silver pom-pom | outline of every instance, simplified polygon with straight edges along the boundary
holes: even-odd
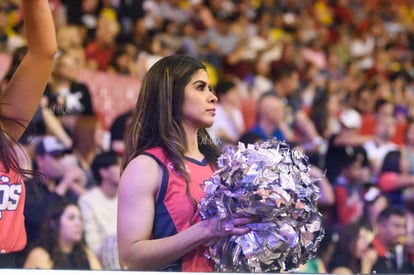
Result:
[[[258,222],[249,224],[251,231],[244,235],[223,238],[209,246],[208,255],[214,262],[216,271],[221,272],[277,272],[294,270],[315,256],[320,243],[324,235],[324,231],[321,223],[322,217],[317,208],[317,201],[319,197],[318,179],[313,179],[310,175],[310,167],[307,156],[303,152],[275,139],[271,139],[265,142],[246,146],[241,143],[236,147],[227,147],[218,160],[218,168],[212,177],[204,182],[203,186],[206,194],[199,204],[200,215],[204,219],[215,216],[219,218],[224,230],[232,228],[231,218],[235,215],[240,216],[251,216],[257,218]]]

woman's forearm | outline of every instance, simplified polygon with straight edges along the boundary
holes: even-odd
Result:
[[[23,8],[25,31],[26,39],[28,44],[29,52],[32,52],[36,56],[45,57],[49,59],[53,58],[56,52],[57,46],[54,23],[49,4],[47,0],[23,0]]]
[[[120,249],[120,264],[122,269],[131,270],[155,270],[169,265],[193,250],[200,245],[206,242],[207,237],[202,225],[202,223],[198,223],[187,229],[175,235],[166,238],[154,240],[142,240],[130,245],[128,249]]]

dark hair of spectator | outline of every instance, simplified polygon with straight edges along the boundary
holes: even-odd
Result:
[[[399,150],[396,150],[388,152],[384,158],[381,170],[381,172],[393,172],[398,173],[400,170],[400,161],[401,153]]]
[[[221,80],[216,84],[215,91],[217,97],[220,98],[220,96],[224,95],[230,90],[235,87],[236,87],[236,85],[233,81],[229,80]]]
[[[379,223],[387,220],[392,216],[406,217],[405,216],[405,212],[403,208],[399,206],[395,205],[392,205],[381,211],[378,217],[378,221]]]
[[[392,102],[386,99],[381,98],[379,99],[375,102],[374,109],[375,114],[377,114],[380,110],[381,108],[387,104],[393,104]]]
[[[54,265],[52,269],[86,269],[89,267],[89,263],[85,248],[85,241],[83,240],[75,244],[71,255],[74,257],[71,257],[60,249],[59,242],[59,238],[61,233],[60,220],[66,208],[71,205],[74,205],[79,208],[78,204],[65,200],[63,200],[50,206],[44,219],[38,240],[35,242],[35,246],[39,246],[45,249],[48,253]]]
[[[100,185],[102,180],[102,177],[100,173],[100,169],[104,168],[105,169],[113,165],[120,163],[121,157],[117,152],[111,151],[107,151],[109,152],[104,152],[97,155],[92,162],[91,167],[93,174],[97,184]]]
[[[282,79],[287,78],[291,76],[296,72],[296,69],[292,66],[284,65],[282,66],[272,66],[270,75],[271,79],[273,82],[277,82],[281,80]]]

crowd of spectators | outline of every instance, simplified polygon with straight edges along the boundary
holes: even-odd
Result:
[[[28,181],[27,224],[30,244],[22,255],[22,263],[41,231],[41,221],[47,208],[46,201],[67,200],[76,201],[91,189],[113,210],[114,186],[99,192],[100,181],[116,184],[118,178],[108,168],[92,171],[97,158],[115,171],[118,164],[100,155],[106,151],[116,151],[121,157],[124,149],[122,139],[130,112],[126,109],[106,127],[96,112],[98,104],[89,87],[79,76],[80,69],[135,79],[139,84],[149,67],[162,57],[178,53],[195,56],[205,63],[218,97],[217,118],[210,132],[221,147],[264,140],[272,136],[303,148],[309,157],[314,173],[325,178],[320,182],[321,196],[319,207],[324,216],[327,233],[317,258],[301,268],[304,272],[377,273],[414,273],[414,49],[414,2],[409,0],[186,0],[50,0],[56,26],[59,51],[51,77],[38,111],[22,140],[22,161],[29,157],[27,166],[48,176],[47,182],[36,174]],[[10,67],[0,86],[4,87],[24,54],[25,44],[19,0],[1,0],[0,5],[0,52],[12,56]],[[116,215],[105,217],[93,225],[92,206],[84,206],[91,196],[80,199],[83,214],[88,246],[102,261],[105,257],[100,250],[105,237],[112,241]],[[107,235],[94,235],[102,225],[111,229]],[[128,93],[121,89],[116,93]],[[111,102],[122,105],[127,102]]]

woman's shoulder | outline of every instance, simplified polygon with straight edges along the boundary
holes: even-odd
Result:
[[[157,147],[153,147],[145,150],[139,155],[135,158],[137,158],[141,156],[146,156],[152,159],[158,163],[160,165],[165,165],[165,164],[170,162],[170,161],[165,150],[162,147],[158,146]]]
[[[165,154],[165,153],[162,147],[158,146],[150,148],[144,150],[141,154],[142,155],[155,155],[159,156],[160,155],[164,156]]]
[[[129,162],[125,169],[122,173],[119,185],[119,201],[125,200],[123,196],[127,197],[134,196],[135,198],[143,195],[148,194],[152,195],[157,194],[157,191],[162,179],[163,175],[163,171],[158,163],[151,156],[145,155],[138,155]]]
[[[138,176],[140,181],[144,179],[149,180],[155,180],[159,178],[163,171],[160,169],[161,163],[157,158],[152,155],[144,154],[140,154],[131,160],[127,165],[121,176],[121,181],[131,181],[135,182]]]
[[[91,269],[96,270],[101,270],[102,268],[102,266],[99,260],[92,250],[89,247],[85,246],[85,250],[89,263]]]
[[[342,253],[334,253],[334,256],[329,264],[329,268],[330,272],[342,274],[349,274],[349,272],[352,269],[348,266],[350,265],[350,260],[348,256]],[[342,273],[340,272],[345,271],[347,271],[348,269],[348,272]],[[351,273],[353,273],[352,270]]]
[[[157,161],[157,159],[151,154],[143,153],[145,154],[140,154],[135,157],[130,161],[126,167],[126,169],[134,168],[135,169],[137,168],[150,169],[154,167],[158,166]]]
[[[42,247],[34,247],[29,253],[25,262],[24,267],[25,268],[51,268],[53,267],[53,263],[50,257],[50,254]]]
[[[38,246],[39,247],[35,247],[30,251],[30,255],[31,254],[42,256],[45,257],[45,256],[49,257],[49,254],[45,248]]]

